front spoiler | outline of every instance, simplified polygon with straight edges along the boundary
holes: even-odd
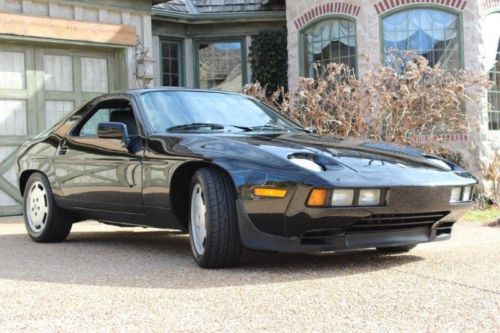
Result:
[[[427,242],[446,240],[450,239],[451,233],[444,233],[438,234],[437,224],[431,228],[425,227],[397,230],[393,230],[345,233],[340,235],[330,237],[327,243],[319,245],[314,245],[302,244],[301,238],[297,237],[283,237],[269,234],[259,231],[254,225],[246,213],[242,203],[239,199],[237,205],[238,222],[241,239],[244,246],[249,249],[256,250],[283,252],[305,252],[340,251],[367,248],[382,247],[392,247],[410,245]]]

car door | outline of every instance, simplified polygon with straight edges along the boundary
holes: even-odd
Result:
[[[142,161],[144,152],[142,131],[138,125],[137,119],[132,100],[126,95],[120,95],[115,97],[96,100],[79,122],[67,135],[62,141],[54,159],[57,179],[65,200],[70,202],[75,207],[96,210],[103,210],[124,213],[143,213],[142,186]],[[126,125],[131,141],[128,145],[121,139],[99,138],[97,130],[100,122],[120,122]]]

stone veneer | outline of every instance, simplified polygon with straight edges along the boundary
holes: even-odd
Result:
[[[352,0],[336,1],[314,0],[287,0],[288,51],[289,55],[289,86],[292,91],[296,89],[300,71],[299,66],[299,41],[300,31],[312,22],[320,18],[340,14],[351,17],[356,20],[357,26],[358,58],[359,76],[370,71],[372,62],[381,59],[380,30],[380,16],[389,11],[418,4],[422,6],[428,5],[436,8],[451,9],[462,13],[463,21],[464,60],[465,69],[477,73],[486,73],[490,69],[485,68],[485,57],[483,16],[496,10],[500,11],[500,0],[370,0]],[[467,104],[467,112],[471,122],[479,125],[473,128],[470,135],[456,135],[448,136],[450,146],[459,150],[468,164],[468,168],[481,178],[481,169],[479,161],[486,163],[490,161],[497,150],[500,154],[500,131],[488,131],[487,98],[486,91],[483,91],[483,97],[480,104]],[[500,29],[499,21],[497,29]]]

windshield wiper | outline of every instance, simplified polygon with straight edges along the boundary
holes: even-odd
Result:
[[[248,127],[232,125],[226,125],[211,123],[190,123],[192,124],[187,124],[175,126],[171,127],[166,130],[169,132],[194,130],[202,128],[209,128],[212,130],[222,130],[226,127],[232,127],[240,129],[247,132],[251,131],[254,129]]]
[[[284,131],[288,132],[289,130],[288,128],[281,126],[270,124],[266,124],[268,125],[264,125],[251,127],[252,130],[257,131]]]

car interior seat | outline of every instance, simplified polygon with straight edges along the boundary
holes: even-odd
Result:
[[[138,130],[134,115],[132,110],[129,106],[127,108],[119,110],[113,110],[110,115],[110,121],[113,122],[120,122],[125,124],[127,128],[129,136],[137,136],[138,134]]]

